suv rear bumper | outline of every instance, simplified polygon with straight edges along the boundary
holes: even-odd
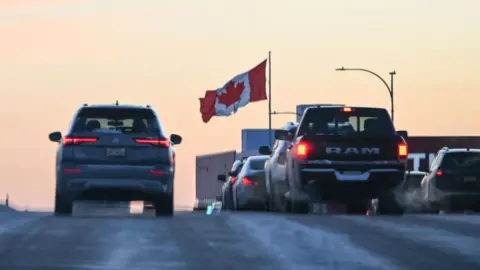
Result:
[[[132,179],[114,179],[110,178],[106,179],[94,178],[81,178],[69,179],[65,181],[63,187],[59,190],[57,190],[62,197],[69,200],[104,200],[127,201],[139,200],[152,201],[159,197],[172,195],[173,191],[173,177],[169,175],[165,175],[158,180]]]

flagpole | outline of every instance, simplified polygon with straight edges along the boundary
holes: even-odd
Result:
[[[268,58],[269,73],[268,88],[269,95],[268,98],[268,105],[269,133],[269,146],[272,147],[272,110],[272,106],[271,102],[272,98],[271,89],[271,51],[269,51]]]

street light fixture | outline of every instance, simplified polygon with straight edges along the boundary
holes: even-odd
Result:
[[[344,68],[343,66],[334,70],[338,71],[361,71],[369,73],[375,76],[383,82],[389,92],[391,105],[391,116],[393,122],[394,120],[394,75],[396,75],[395,71],[390,72],[389,74],[391,78],[390,86],[380,75],[376,73],[367,69],[357,68]]]
[[[280,115],[287,114],[301,116],[303,115],[295,112],[278,112],[274,111],[270,114],[273,115]]]

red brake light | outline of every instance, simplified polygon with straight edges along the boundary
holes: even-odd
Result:
[[[245,176],[242,180],[242,184],[245,185],[258,185],[258,182],[255,182],[250,180],[246,177]]]
[[[231,177],[231,183],[234,184],[237,178],[235,177]]]
[[[63,172],[67,174],[72,174],[79,173],[82,171],[78,168],[65,168],[64,167]]]
[[[438,176],[442,176],[443,175],[443,171],[439,170],[435,173],[437,177]]]
[[[404,159],[408,157],[408,147],[404,142],[400,142],[398,145],[398,155],[400,159]]]
[[[149,144],[158,146],[169,147],[170,145],[170,141],[166,139],[135,139],[135,142],[139,144]]]
[[[304,158],[308,155],[310,151],[309,146],[308,144],[303,142],[299,142],[299,143],[295,145],[295,153],[297,157]]]
[[[97,142],[98,139],[93,137],[65,137],[64,139],[63,137],[62,144],[65,145],[74,145],[84,143],[93,143]]]
[[[155,170],[150,170],[150,173],[153,175],[162,175],[166,174],[166,172],[162,170],[157,170],[153,169]]]
[[[350,107],[344,107],[343,110],[343,112],[352,112],[352,108]]]

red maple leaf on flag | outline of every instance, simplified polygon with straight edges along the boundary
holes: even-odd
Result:
[[[245,88],[244,82],[238,82],[235,86],[235,82],[231,81],[226,85],[225,89],[226,93],[221,93],[218,97],[218,99],[219,103],[223,104],[227,107],[228,107],[235,103],[239,101],[242,94]]]

